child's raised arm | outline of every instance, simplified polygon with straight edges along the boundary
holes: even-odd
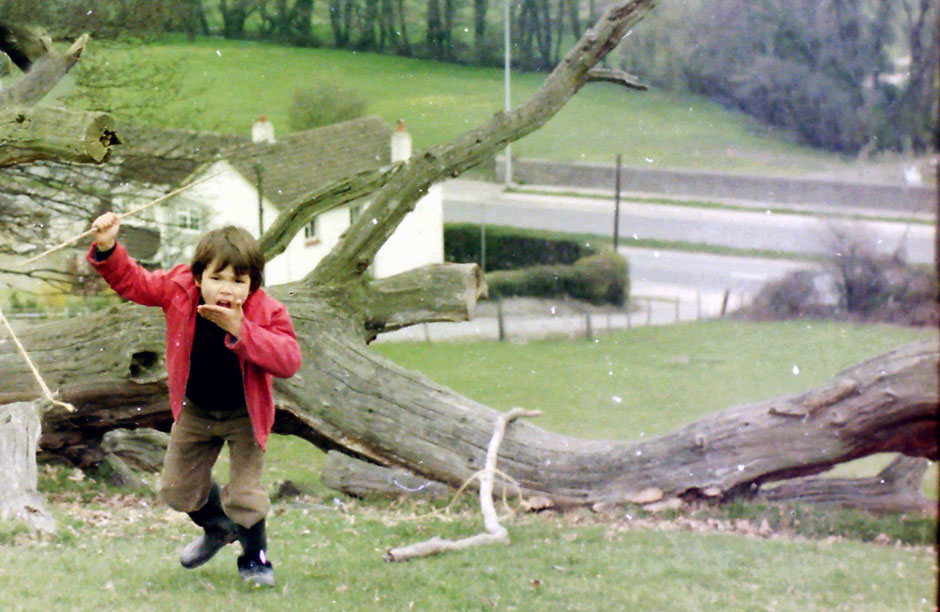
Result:
[[[119,231],[120,221],[119,217],[112,212],[108,212],[98,217],[93,223],[92,227],[95,231],[95,242],[100,252],[110,251],[114,246]]]

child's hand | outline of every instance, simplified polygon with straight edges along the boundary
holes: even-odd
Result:
[[[202,316],[237,338],[240,333],[243,316],[242,304],[241,301],[236,300],[232,308],[215,305],[200,305],[197,312]]]
[[[120,222],[119,218],[111,211],[100,216],[93,222],[92,227],[95,232],[95,243],[100,251],[108,251],[113,248],[118,234]]]

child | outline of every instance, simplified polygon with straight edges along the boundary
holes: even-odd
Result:
[[[166,359],[170,404],[174,420],[163,468],[158,484],[160,498],[173,508],[186,513],[206,533],[181,551],[180,562],[186,569],[204,564],[228,543],[239,540],[245,550],[236,562],[241,578],[258,584],[274,586],[273,567],[266,557],[265,516],[271,506],[261,480],[265,446],[274,422],[275,410],[272,395],[272,375],[287,379],[301,367],[300,351],[287,309],[260,289],[264,260],[257,243],[244,229],[229,227],[209,232],[199,241],[191,265],[180,264],[167,271],[149,272],[137,264],[117,240],[120,220],[112,213],[106,213],[94,221],[95,239],[87,259],[120,296],[147,306],[159,306],[165,311],[167,348]],[[229,444],[230,474],[229,484],[221,489],[211,479],[211,470],[225,441]]]

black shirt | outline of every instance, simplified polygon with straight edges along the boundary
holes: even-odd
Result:
[[[224,340],[228,332],[197,313],[190,363],[190,371],[186,391],[187,398],[199,409],[211,411],[230,411],[234,412],[246,409],[246,402],[242,375],[237,355],[225,345]]]

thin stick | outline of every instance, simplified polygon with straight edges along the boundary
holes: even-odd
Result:
[[[222,172],[218,172],[193,182],[187,184],[148,203],[116,216],[120,220],[135,215],[180,193],[194,186],[219,176]],[[58,251],[82,239],[92,235],[96,232],[96,228],[92,228],[59,244],[35,256],[24,261],[21,265],[26,265],[34,262],[50,254]]]
[[[16,335],[11,325],[0,308],[0,318],[5,326],[21,354],[41,388],[43,393],[48,401],[53,404],[64,408],[71,413],[77,411],[71,404],[56,400],[23,346]]]
[[[484,469],[474,475],[464,483],[460,490],[464,489],[471,480],[478,477],[480,481],[480,502],[484,520],[485,532],[455,541],[434,537],[429,540],[406,546],[387,550],[384,557],[387,562],[399,562],[452,550],[461,550],[475,546],[496,543],[509,543],[508,531],[499,522],[492,496],[494,480],[494,475],[499,472],[496,468],[499,447],[503,439],[507,425],[517,418],[539,416],[543,412],[526,410],[521,408],[513,408],[509,412],[498,416],[494,425],[494,432],[489,444]]]

